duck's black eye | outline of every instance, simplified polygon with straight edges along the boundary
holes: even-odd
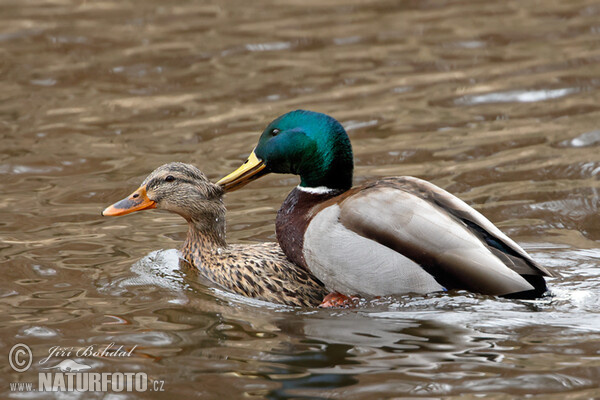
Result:
[[[164,182],[171,182],[175,181],[175,177],[171,175],[167,175],[169,176],[166,176],[164,180],[166,181]]]
[[[272,136],[276,136],[280,133],[280,129],[276,128],[273,128],[271,132]]]

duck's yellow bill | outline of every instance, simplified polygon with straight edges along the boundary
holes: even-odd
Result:
[[[144,185],[131,194],[131,195],[108,207],[102,212],[102,216],[118,216],[128,214],[137,211],[148,209],[156,208],[156,203],[147,197],[146,186]]]
[[[259,160],[253,151],[247,160],[237,169],[217,182],[217,184],[221,185],[226,192],[230,192],[239,189],[252,181],[266,174],[268,171],[264,171],[266,164],[261,160]]]

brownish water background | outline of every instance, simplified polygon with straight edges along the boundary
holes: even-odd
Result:
[[[52,346],[139,345],[128,359],[78,358],[98,372],[141,371],[165,382],[166,393],[112,394],[118,399],[140,398],[273,399],[481,398],[600,399],[600,192],[600,4],[593,1],[186,1],[143,1],[5,0],[0,2],[0,333],[1,398],[51,398],[9,392],[9,382],[37,380],[38,362]],[[560,277],[550,280],[553,296],[536,302],[509,301],[463,293],[389,299],[354,310],[294,310],[246,301],[196,283],[192,275],[178,269],[176,251],[186,232],[180,217],[155,211],[113,219],[99,217],[103,207],[131,192],[152,169],[168,161],[193,162],[215,180],[239,165],[252,149],[263,127],[278,115],[298,107],[330,113],[347,127],[355,150],[356,182],[381,175],[415,175],[446,188],[476,207]],[[280,175],[267,177],[227,197],[229,242],[274,241],[273,215],[298,178]],[[33,349],[34,365],[29,372],[18,374],[7,365],[8,349],[20,341]],[[102,398],[105,393],[83,394],[57,398]]]

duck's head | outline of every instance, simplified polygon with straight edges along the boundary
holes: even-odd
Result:
[[[113,216],[124,215],[132,212],[154,208],[167,210],[178,214],[190,221],[199,221],[224,214],[225,210],[222,200],[223,189],[218,185],[214,184],[197,168],[189,164],[176,162],[163,165],[152,172],[143,182],[139,188],[126,198],[108,207],[101,214],[105,216]]]
[[[351,144],[346,132],[341,124],[330,116],[320,113],[302,110],[297,110],[282,115],[269,124],[260,137],[256,147],[246,162],[235,171],[222,179],[217,183],[223,186],[226,191],[233,191],[258,178],[268,173],[290,173],[301,176],[301,187],[325,187],[331,189],[348,190],[352,185],[353,159]]]

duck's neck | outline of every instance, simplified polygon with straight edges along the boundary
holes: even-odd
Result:
[[[276,221],[276,233],[278,241],[282,249],[288,258],[297,265],[301,266],[308,269],[304,257],[303,247],[305,231],[314,215],[314,208],[319,206],[322,203],[345,192],[341,190],[335,190],[322,187],[310,188],[309,189],[298,186],[290,193],[282,205],[277,214]]]
[[[316,152],[315,157],[308,157],[304,162],[300,164],[297,172],[301,178],[300,188],[327,188],[336,191],[344,191],[348,190],[352,187],[353,169],[353,155],[349,142],[341,141],[329,151],[323,151]]]
[[[200,269],[202,264],[202,260],[219,252],[223,249],[227,247],[225,213],[224,208],[218,207],[213,210],[204,210],[203,214],[196,217],[188,218],[188,233],[182,251],[184,258],[193,265]]]

